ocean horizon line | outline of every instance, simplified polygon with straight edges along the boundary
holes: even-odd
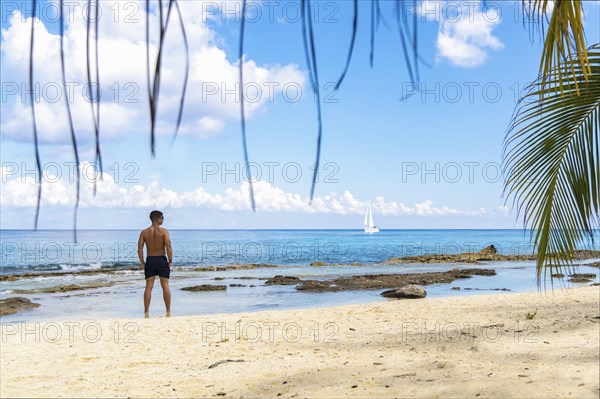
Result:
[[[313,228],[309,229],[305,228],[168,228],[169,231],[363,231],[362,227],[349,229],[341,228]],[[408,229],[396,228],[381,228],[380,232],[387,231],[520,231],[528,232],[532,229],[512,228],[418,228]],[[137,231],[148,226],[144,226],[133,228],[117,228],[113,229],[101,228],[78,228],[77,231]],[[74,229],[0,229],[0,232],[17,231],[25,231],[29,232],[42,231],[61,231],[72,232]]]

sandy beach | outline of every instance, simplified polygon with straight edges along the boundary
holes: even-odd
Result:
[[[323,308],[169,318],[93,320],[68,320],[45,323],[2,323],[0,393],[2,397],[371,397],[498,397],[541,398],[554,397],[599,398],[600,286],[540,292],[412,300],[391,300],[387,302]],[[159,302],[153,305],[154,314],[158,313]]]

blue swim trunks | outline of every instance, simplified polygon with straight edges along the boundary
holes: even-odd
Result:
[[[145,275],[145,279],[159,275],[157,276],[169,279],[170,276],[170,268],[166,256],[148,256],[146,259],[144,271]]]

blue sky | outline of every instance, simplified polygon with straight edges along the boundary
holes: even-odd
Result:
[[[323,135],[320,176],[312,206],[308,204],[317,137],[316,105],[309,87],[297,2],[253,2],[247,24],[244,63],[248,93],[255,101],[248,103],[247,134],[250,159],[261,176],[255,185],[257,213],[251,212],[244,178],[238,103],[235,98],[240,2],[181,2],[190,43],[190,84],[179,137],[171,143],[184,69],[182,38],[175,18],[168,31],[158,118],[157,158],[150,157],[144,34],[144,3],[105,1],[100,19],[101,143],[106,176],[92,196],[94,146],[90,103],[83,99],[85,80],[85,21],[80,3],[68,2],[70,22],[66,27],[67,80],[74,89],[70,96],[84,175],[79,228],[139,228],[147,224],[147,215],[154,207],[165,211],[167,228],[360,228],[367,203],[372,200],[375,222],[382,228],[521,228],[514,212],[504,206],[500,170],[502,143],[518,94],[537,74],[542,44],[535,28],[532,35],[518,2],[421,2],[417,11],[419,55],[428,65],[420,64],[420,91],[407,99],[402,98],[413,89],[404,60],[391,2],[382,2],[383,22],[376,33],[374,66],[370,69],[370,2],[360,1],[357,38],[351,65],[339,91],[332,90],[343,69],[351,37],[352,2],[314,1],[316,50],[323,102]],[[35,168],[30,111],[26,92],[30,15],[29,2],[2,2],[2,98],[1,133],[2,181],[0,222],[3,228],[32,228],[36,188],[31,171]],[[70,228],[73,214],[74,184],[70,176],[73,160],[60,77],[56,3],[41,1],[39,7],[41,21],[36,27],[36,80],[40,82],[36,110],[45,173],[40,228]],[[587,45],[598,42],[600,14],[599,2],[585,2]],[[152,14],[153,34],[157,34],[157,16]]]

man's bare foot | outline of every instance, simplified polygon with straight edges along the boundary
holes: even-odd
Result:
[[[147,312],[144,313],[144,318],[149,318],[149,313]]]
[[[165,317],[170,317],[170,311],[167,311]]]

